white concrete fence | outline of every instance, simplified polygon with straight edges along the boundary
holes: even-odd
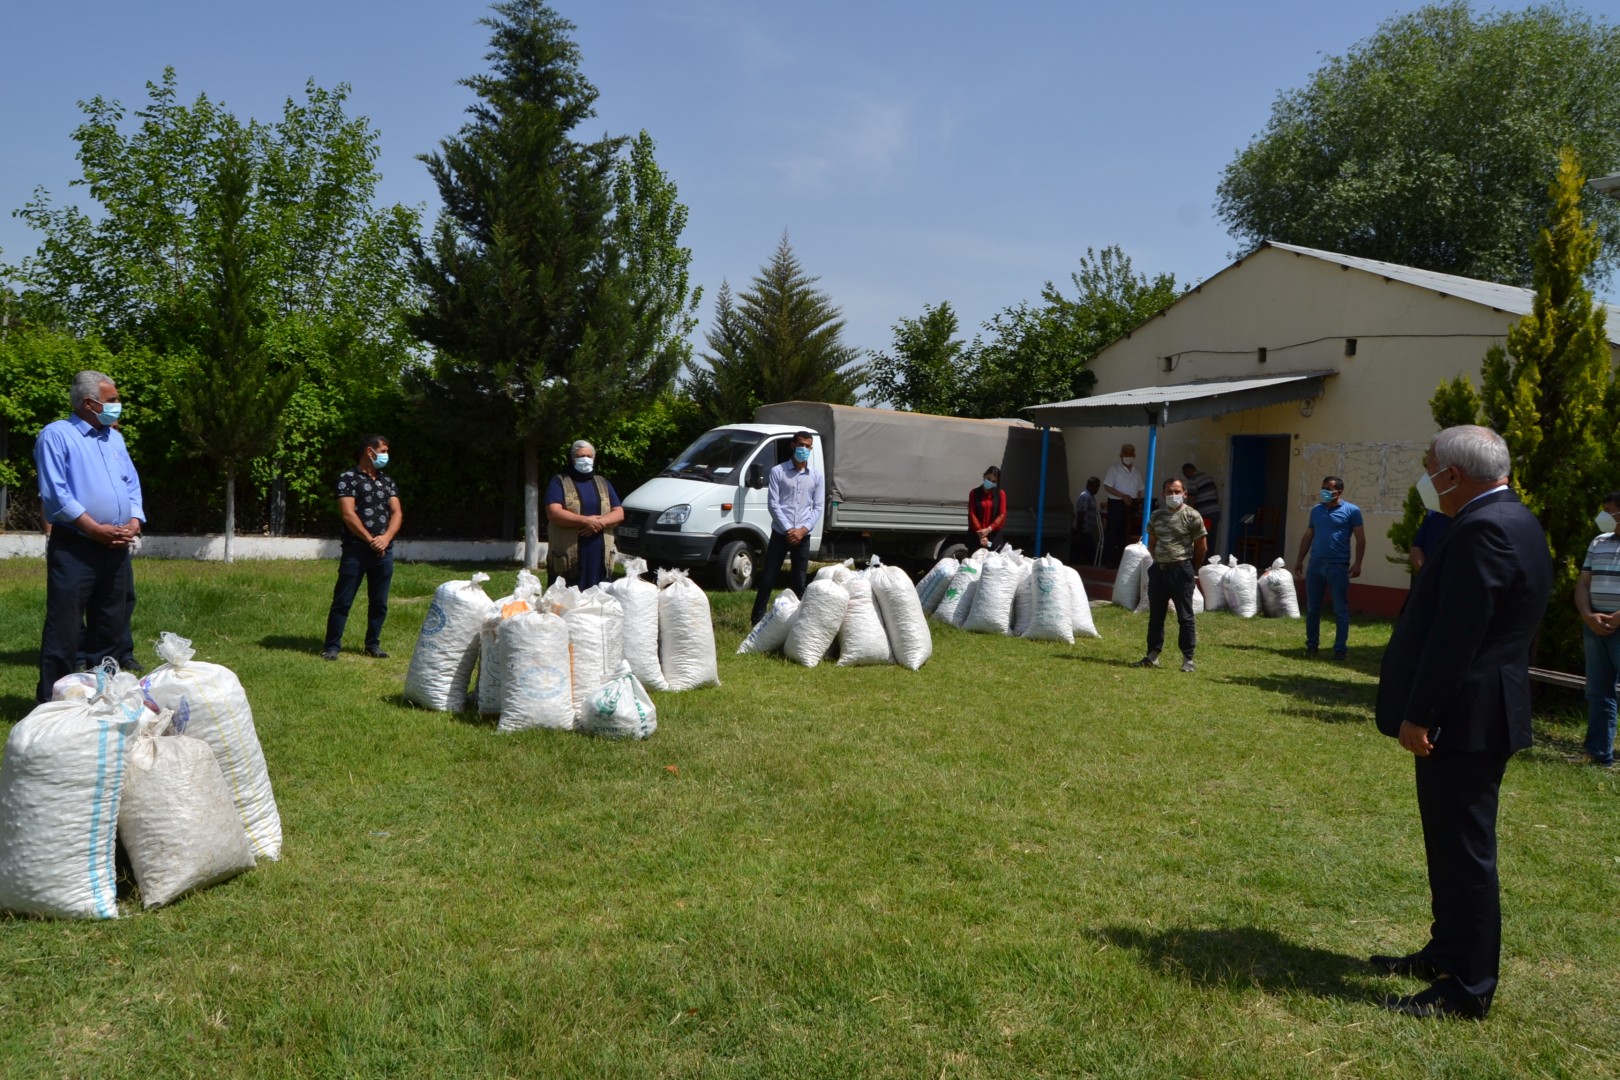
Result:
[[[501,562],[522,563],[524,542],[424,539],[395,541],[394,550],[395,560],[411,562]],[[337,559],[341,542],[335,538],[239,536],[234,539],[233,554],[236,560],[302,560]],[[225,555],[223,535],[149,535],[144,536],[139,558],[221,561]],[[0,533],[0,558],[44,557],[47,538],[37,533]],[[541,542],[539,556],[543,565],[547,546]]]

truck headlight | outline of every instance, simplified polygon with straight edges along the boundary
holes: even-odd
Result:
[[[691,509],[689,504],[678,504],[667,509],[658,516],[655,523],[661,526],[670,525],[679,526],[684,524],[689,518]]]

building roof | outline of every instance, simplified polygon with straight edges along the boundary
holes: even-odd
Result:
[[[1273,241],[1265,241],[1260,245],[1381,276],[1389,281],[1396,281],[1521,316],[1531,314],[1535,292],[1524,288],[1420,269],[1378,260],[1357,257]],[[1611,344],[1620,345],[1620,307],[1610,304],[1599,304],[1607,313],[1607,335]]]
[[[1272,376],[1209,380],[1162,386],[1147,386],[1095,396],[1033,406],[1026,409],[1042,425],[1064,427],[1135,427],[1153,423],[1163,424],[1223,415],[1227,413],[1321,396],[1324,378],[1336,374],[1332,369]]]

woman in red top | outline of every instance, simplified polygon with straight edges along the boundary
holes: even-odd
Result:
[[[968,498],[968,511],[971,533],[969,540],[970,549],[982,547],[997,551],[1003,544],[1002,531],[1007,514],[1006,496],[1000,485],[1002,471],[996,466],[992,465],[985,470],[982,485],[972,490]]]

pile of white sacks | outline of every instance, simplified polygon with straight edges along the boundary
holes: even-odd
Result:
[[[1213,556],[1197,572],[1198,585],[1193,594],[1194,613],[1229,611],[1243,618],[1251,618],[1262,613],[1268,617],[1298,618],[1300,613],[1294,580],[1283,559],[1277,558],[1264,573],[1230,555],[1224,564],[1219,556]],[[1113,590],[1113,602],[1137,613],[1146,613],[1149,605],[1149,568],[1154,560],[1147,548],[1139,542],[1128,546],[1122,555]]]
[[[439,585],[424,621],[406,677],[405,700],[436,710],[461,712],[473,701],[481,714],[497,718],[501,733],[541,727],[614,737],[647,738],[656,728],[656,710],[648,690],[679,691],[720,685],[708,596],[682,571],[660,570],[655,584],[644,579],[645,561],[628,560],[624,577],[583,591],[557,582],[544,591],[535,575],[521,570],[513,593],[494,601],[484,592],[485,573]]]
[[[253,868],[258,858],[279,859],[282,841],[280,820],[247,698],[237,677],[226,667],[194,660],[190,641],[165,632],[156,652],[166,662],[139,681],[110,661],[99,671],[69,675],[55,683],[52,701],[37,707],[10,731],[0,769],[0,910],[68,918],[117,918],[115,843],[126,849],[143,906],[150,909]]]
[[[1053,640],[1072,644],[1076,636],[1100,638],[1080,574],[1051,555],[1032,560],[1013,548],[993,553],[983,548],[961,561],[945,557],[918,583],[917,592],[926,612],[936,619],[968,631],[1016,636],[1034,640]]]
[[[739,646],[738,653],[781,653],[805,667],[814,667],[831,652],[836,652],[839,666],[895,664],[917,671],[932,656],[932,639],[918,594],[908,575],[898,567],[886,566],[875,555],[866,569],[855,571],[852,561],[822,568],[807,587],[802,602],[789,590],[776,598],[762,619]]]

